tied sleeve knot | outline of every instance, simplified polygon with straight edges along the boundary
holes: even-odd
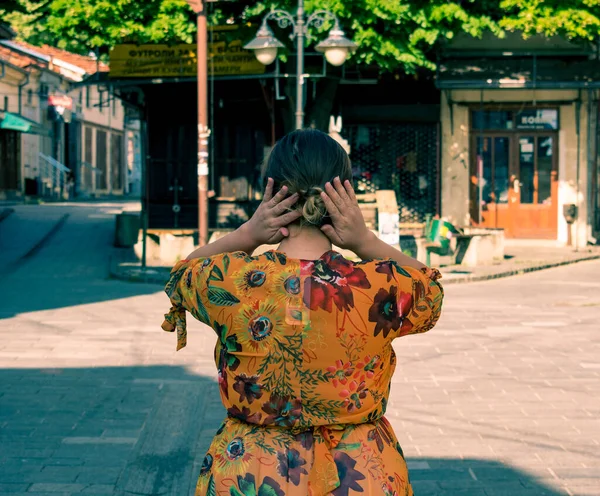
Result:
[[[172,306],[169,312],[165,315],[165,319],[161,327],[165,332],[173,332],[177,329],[177,345],[176,350],[178,351],[187,345],[187,335],[186,310],[180,306]]]

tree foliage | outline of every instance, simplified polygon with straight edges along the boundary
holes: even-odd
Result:
[[[504,15],[498,23],[502,28],[513,31],[521,31],[527,36],[535,34],[542,34],[548,36],[560,35],[570,39],[591,40],[596,40],[600,33],[600,0],[501,0],[500,5]]]
[[[398,70],[413,71],[418,67],[434,68],[436,47],[460,33],[464,32],[476,37],[488,30],[502,37],[503,30],[519,30],[526,34],[562,35],[568,38],[594,40],[600,34],[600,0],[307,0],[305,8],[308,13],[321,9],[331,10],[338,15],[347,34],[360,45],[353,59],[357,64],[376,65],[381,71]],[[7,0],[0,3],[0,16],[10,22],[21,38],[34,44],[46,43],[80,53],[88,53],[94,49],[106,54],[111,47],[124,41],[142,43],[194,43],[195,18],[185,0],[38,0]],[[263,15],[273,7],[295,12],[296,0],[262,0],[249,5],[245,1],[207,3],[212,24],[232,22],[245,26],[259,23]],[[246,29],[244,35],[253,36]]]

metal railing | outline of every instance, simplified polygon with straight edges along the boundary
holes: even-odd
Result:
[[[42,153],[39,153],[39,173],[40,187],[39,194],[41,197],[59,200],[65,200],[69,199],[72,186],[69,181],[71,170],[55,159]]]

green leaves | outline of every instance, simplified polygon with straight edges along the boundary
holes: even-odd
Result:
[[[200,321],[205,324],[210,326],[210,318],[206,308],[203,303],[201,298],[198,292],[196,296],[197,308],[197,312],[192,312],[193,316]]]
[[[230,261],[229,255],[225,254],[223,257],[223,265],[225,274],[227,274],[229,269]]]
[[[208,281],[223,281],[224,277],[223,273],[220,268],[216,265],[214,265],[209,276]]]
[[[349,63],[378,66],[382,72],[391,71],[413,72],[420,67],[434,69],[435,52],[447,40],[462,32],[477,37],[488,31],[502,37],[504,30],[521,30],[527,36],[542,34],[548,36],[559,35],[574,39],[592,40],[600,35],[600,2],[595,0],[438,0],[306,0],[307,14],[322,9],[330,10],[339,16],[343,28],[360,46]],[[34,44],[48,44],[86,54],[97,47],[104,56],[115,44],[126,42],[141,43],[194,43],[195,17],[185,0],[28,0],[12,0],[1,4],[0,17],[8,21],[18,31],[21,38]],[[242,27],[238,35],[245,38],[253,36],[256,26],[270,8],[279,8],[294,13],[296,6],[295,0],[259,0],[249,5],[245,2],[229,2],[209,3],[208,12],[211,23],[222,24],[230,20]],[[331,26],[327,23],[320,29],[310,29],[316,35],[322,37]],[[284,32],[273,26],[279,38],[285,40]]]
[[[213,477],[211,474],[209,481],[207,491],[207,496],[217,496],[216,489],[216,485]]]
[[[256,496],[256,489],[254,481],[250,481],[245,479],[239,478],[239,486],[241,491],[244,496]]]
[[[240,302],[240,300],[232,294],[226,290],[222,288],[216,287],[208,287],[208,298],[211,303],[218,306],[232,306]]]

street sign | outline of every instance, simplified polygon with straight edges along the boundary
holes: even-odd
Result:
[[[165,45],[151,44],[140,45],[125,44],[115,46],[110,53],[110,78],[133,78],[196,77],[197,69],[196,44]],[[208,73],[215,76],[261,74],[265,72],[265,66],[257,61],[253,53],[242,48],[242,42],[238,40],[229,41],[223,40],[209,43],[208,50]]]

